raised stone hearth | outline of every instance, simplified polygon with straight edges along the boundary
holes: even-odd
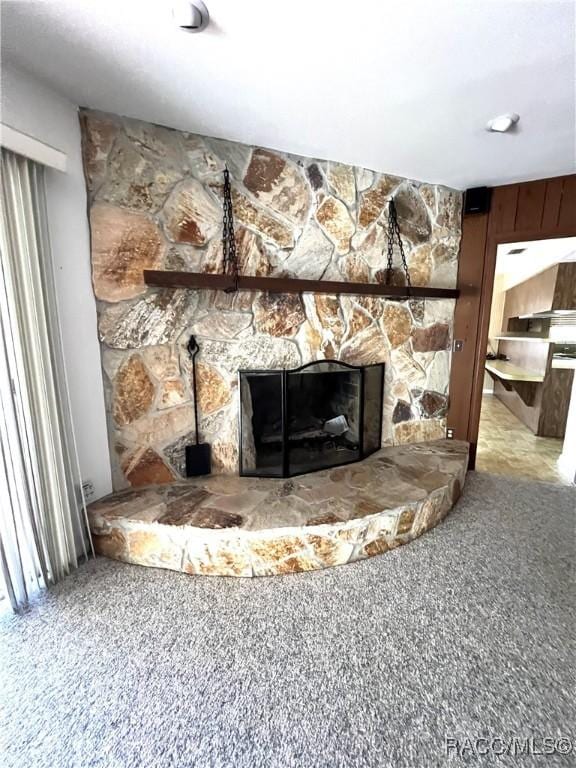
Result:
[[[459,497],[465,480],[468,457],[468,444],[460,441],[440,440],[429,442],[384,448],[362,462],[285,480],[217,475],[116,493],[89,506],[89,519],[97,553],[139,565],[161,567],[193,574],[233,576],[263,576],[313,570],[349,563],[383,553],[410,541],[441,522]]]

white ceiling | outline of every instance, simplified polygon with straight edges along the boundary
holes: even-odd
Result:
[[[563,261],[576,261],[576,237],[569,237],[546,240],[530,241],[502,244],[498,246],[495,277],[498,281],[500,290],[507,290],[552,266]],[[524,252],[517,254],[511,254],[510,251],[519,248],[524,248]]]
[[[310,156],[336,160],[459,188],[572,173],[575,167],[574,8],[573,0],[211,0],[206,0],[213,21],[207,31],[191,36],[173,27],[169,0],[3,0],[2,56],[52,84],[76,103],[178,128]],[[518,112],[522,118],[515,134],[491,134],[483,130],[487,119],[507,111]]]

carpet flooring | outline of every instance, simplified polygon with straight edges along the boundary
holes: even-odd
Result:
[[[1,723],[2,768],[205,768],[338,768],[404,766],[412,768],[454,765],[574,766],[576,754],[498,756],[501,746],[479,758],[466,752],[466,738],[575,737],[574,632],[576,614],[573,588],[575,489],[470,473],[463,498],[443,524],[407,546],[363,562],[308,574],[243,580],[192,576],[98,559],[88,563],[38,601],[23,617],[5,615],[0,621]],[[446,739],[460,739],[461,754],[446,746]]]

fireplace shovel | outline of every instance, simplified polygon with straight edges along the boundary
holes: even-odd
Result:
[[[195,418],[195,444],[186,446],[185,450],[186,466],[186,476],[190,477],[211,474],[211,446],[207,443],[199,443],[197,385],[196,363],[195,359],[199,351],[199,347],[194,336],[191,336],[187,346],[187,350],[192,360],[193,378],[194,414]]]

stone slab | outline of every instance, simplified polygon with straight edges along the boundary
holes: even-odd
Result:
[[[97,553],[131,563],[165,568],[194,574],[251,577],[308,571],[358,561],[403,545],[436,525],[446,516],[460,496],[465,480],[468,461],[468,444],[460,441],[440,440],[384,448],[361,462],[288,479],[266,479],[218,475],[116,493],[89,506],[88,515]]]

